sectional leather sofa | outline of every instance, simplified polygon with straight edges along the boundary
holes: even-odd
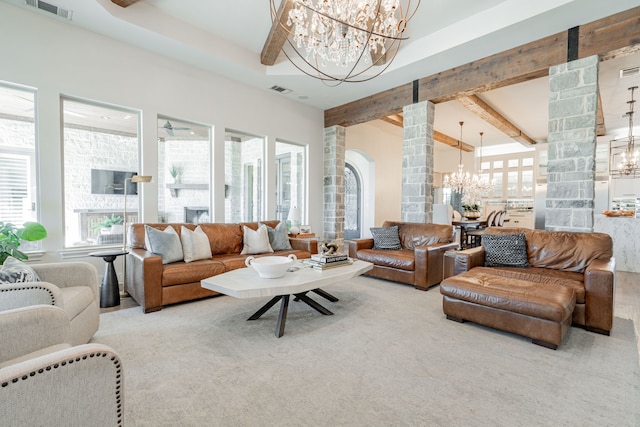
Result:
[[[145,240],[145,225],[162,231],[170,224],[179,235],[183,226],[193,231],[198,226],[188,223],[180,223],[132,224],[128,234],[129,252],[127,256],[126,279],[127,291],[146,313],[160,310],[166,305],[217,295],[218,293],[201,287],[200,280],[238,268],[245,268],[245,258],[250,255],[242,255],[243,243],[243,225],[257,231],[259,222],[249,223],[204,223],[198,224],[208,237],[213,257],[187,263],[182,261],[163,264],[161,256],[148,251]],[[255,256],[277,255],[284,256],[294,254],[300,259],[309,258],[312,253],[317,253],[317,240],[290,238],[292,250],[282,250]],[[275,228],[279,221],[263,221],[262,223]]]
[[[609,335],[612,327],[615,278],[615,262],[613,255],[611,236],[603,233],[584,233],[491,227],[486,230],[485,235],[516,235],[524,232],[526,243],[526,261],[529,267],[498,265],[485,267],[485,246],[455,252],[454,275],[443,280],[440,287],[443,298],[443,309],[449,320],[470,321],[532,338],[534,343],[555,349],[562,341],[571,324],[581,326],[590,331]]]

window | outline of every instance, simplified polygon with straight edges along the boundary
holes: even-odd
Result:
[[[276,141],[275,145],[276,157],[276,163],[275,167],[276,177],[276,218],[282,222],[287,220],[290,207],[294,206],[299,208],[303,223],[305,223],[306,213],[305,204],[306,196],[306,163],[305,158],[306,148],[300,145],[284,142]]]
[[[0,84],[0,161],[3,169],[0,175],[0,221],[10,223],[19,226],[29,221],[38,221],[36,164],[35,121],[34,113],[35,109],[35,90],[11,85]],[[20,248],[26,251],[40,249],[40,242],[25,242]]]
[[[194,223],[211,222],[210,207],[211,147],[211,127],[159,116],[158,123],[158,202],[159,222]]]
[[[225,137],[225,221],[230,223],[237,222],[253,222],[262,220],[264,211],[264,188],[263,179],[264,147],[265,143],[264,138],[226,129]]]
[[[495,197],[502,198],[503,196],[503,173],[501,172],[494,172],[492,176],[494,183],[493,191],[492,196]]]
[[[533,169],[527,170],[522,170],[522,191],[521,195],[524,197],[529,197],[533,196]]]
[[[518,171],[509,171],[507,174],[507,197],[517,197],[519,193],[519,182],[518,178],[519,174]]]
[[[65,247],[73,247],[95,245],[122,245],[124,233],[123,225],[125,200],[127,204],[127,224],[137,221],[138,207],[138,184],[131,183],[129,179],[138,172],[139,127],[140,115],[136,111],[92,102],[62,98],[63,118],[64,196]]]

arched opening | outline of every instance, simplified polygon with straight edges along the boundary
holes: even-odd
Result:
[[[345,163],[345,209],[344,238],[347,240],[361,238],[361,208],[362,204],[361,189],[361,180],[355,168],[350,163]]]

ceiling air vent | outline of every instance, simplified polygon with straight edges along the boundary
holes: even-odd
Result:
[[[72,20],[72,11],[65,9],[59,7],[50,3],[40,0],[25,0],[26,5],[30,6],[49,13],[56,15],[65,19]]]
[[[276,85],[275,85],[270,88],[270,89],[280,93],[283,94],[287,94],[291,92],[292,92],[292,90]]]
[[[629,68],[620,70],[620,78],[622,78],[640,75],[640,67],[636,66],[636,67]]]

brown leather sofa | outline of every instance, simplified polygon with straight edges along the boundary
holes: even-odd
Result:
[[[578,325],[590,331],[608,335],[612,327],[615,277],[615,261],[613,257],[611,236],[603,233],[575,233],[513,228],[509,229],[493,227],[486,229],[486,234],[511,234],[524,233],[529,267],[484,266],[485,250],[483,246],[455,252],[454,275],[441,282],[440,290],[443,296],[443,309],[448,318],[459,321],[470,321],[532,338],[534,343],[555,349],[561,343],[569,326]]]
[[[443,278],[443,256],[446,251],[456,248],[458,244],[453,241],[454,231],[452,225],[424,223],[416,223],[385,221],[383,227],[398,226],[398,230],[401,246],[400,250],[374,249],[374,238],[352,240],[348,241],[349,257],[373,263],[374,267],[365,275],[412,285],[417,289],[424,290],[439,283]]]
[[[243,225],[255,230],[258,228],[258,222],[251,223],[204,223],[198,224],[209,238],[213,258],[184,263],[184,261],[162,264],[162,257],[146,250],[145,239],[145,225],[161,230],[170,225],[180,234],[182,225],[193,231],[198,225],[184,223],[132,224],[128,234],[129,250],[126,272],[127,291],[135,301],[139,303],[145,313],[161,310],[162,306],[217,295],[218,293],[201,287],[201,280],[219,274],[239,268],[245,268],[245,259],[250,255],[240,255],[243,248]],[[317,240],[289,238],[293,250],[282,250],[255,256],[280,255],[294,254],[300,259],[309,258],[312,253],[317,253]],[[262,223],[275,228],[279,221],[263,221]]]

